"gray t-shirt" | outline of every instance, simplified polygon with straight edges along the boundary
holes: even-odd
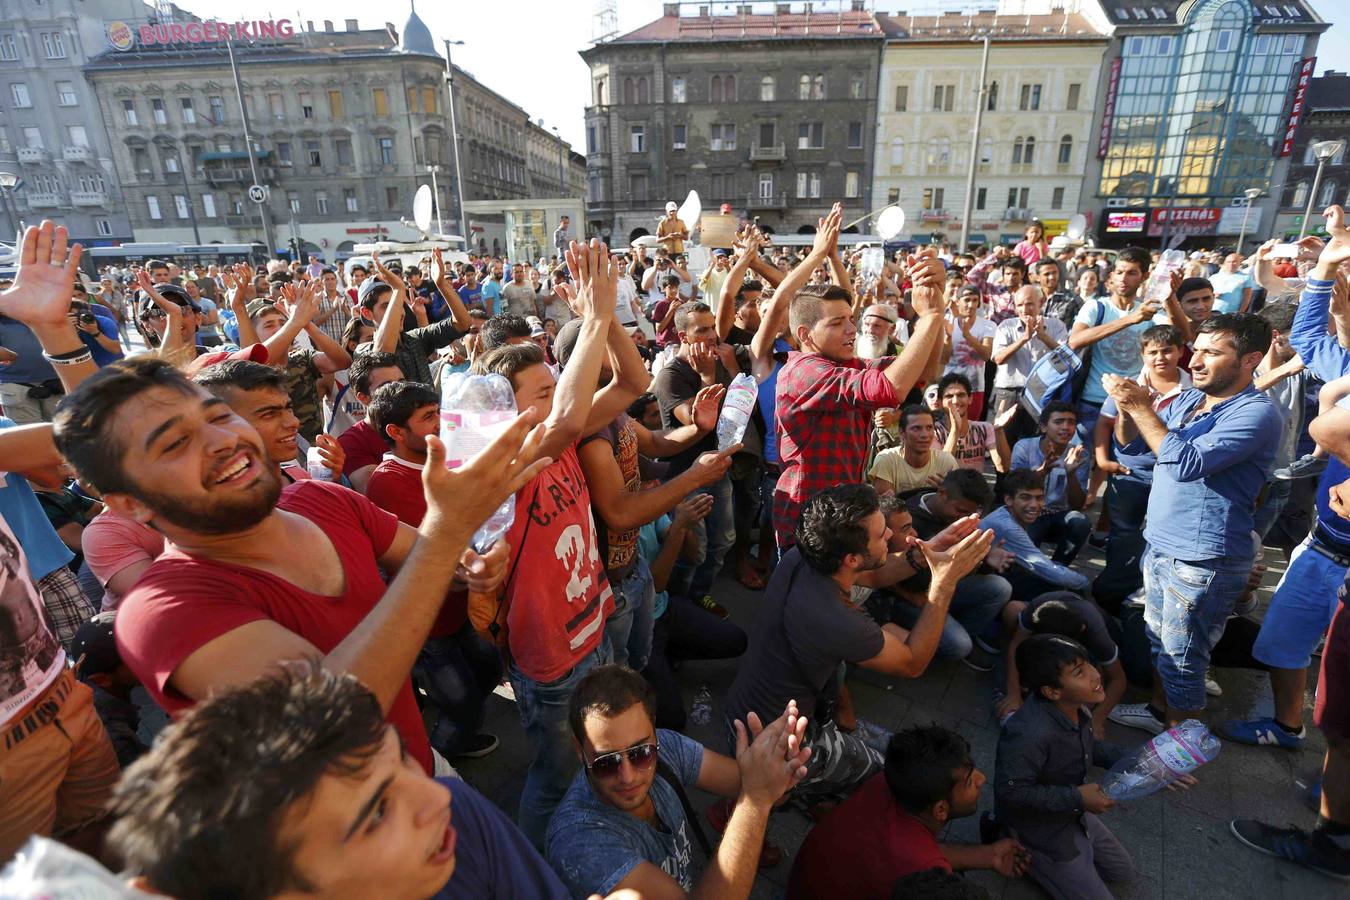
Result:
[[[1063,602],[1080,614],[1085,624],[1085,630],[1075,638],[1089,651],[1095,664],[1099,666],[1109,666],[1119,658],[1118,647],[1110,636],[1102,613],[1095,603],[1071,592],[1050,592],[1041,595],[1029,602],[1018,618],[1019,625],[1030,632],[1030,623],[1034,610],[1047,601],[1056,600]]]
[[[879,655],[884,645],[884,631],[863,611],[850,604],[848,596],[833,579],[811,568],[796,546],[787,552],[776,568],[760,604],[756,625],[746,654],[724,704],[727,719],[744,719],[747,713],[754,710],[763,722],[775,721],[783,712],[789,699],[795,699],[801,715],[814,718],[817,698],[842,661],[858,663]]]
[[[501,289],[505,307],[505,312],[523,316],[530,316],[537,315],[536,296],[534,289],[528,282],[519,286],[513,282],[509,282]]]
[[[636,816],[611,807],[596,797],[584,770],[578,773],[550,821],[545,844],[546,858],[574,896],[608,895],[635,867],[645,861],[659,867],[687,892],[692,890],[690,827],[675,789],[657,774],[649,791],[661,828],[656,828]],[[704,746],[674,731],[656,729],[660,760],[667,764],[684,787],[695,786],[702,766]]]

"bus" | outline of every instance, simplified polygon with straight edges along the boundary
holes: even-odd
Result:
[[[143,243],[126,243],[116,247],[98,247],[86,249],[82,256],[81,269],[96,280],[101,268],[112,265],[122,269],[133,263],[142,264],[152,259],[159,259],[186,269],[194,265],[229,265],[244,262],[257,266],[265,265],[269,257],[262,242],[231,244],[185,244],[173,242],[147,242]]]

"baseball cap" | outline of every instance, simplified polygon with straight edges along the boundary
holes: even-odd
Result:
[[[391,286],[376,277],[372,277],[367,279],[363,282],[358,290],[358,303],[365,304],[368,298],[372,296],[375,292],[385,290],[392,290]]]
[[[980,295],[980,291],[979,288],[973,285],[966,285],[960,289],[958,296],[976,295]]]
[[[727,250],[718,248],[718,249],[713,250],[712,255],[716,257],[724,257],[728,256]]]
[[[201,355],[190,362],[186,368],[186,374],[190,377],[210,366],[227,361],[248,361],[266,364],[269,358],[268,350],[262,343],[254,343],[244,348],[233,351],[215,351]]]
[[[679,208],[676,203],[671,201],[665,205],[665,210],[668,212],[675,211]]]
[[[185,290],[177,285],[169,284],[155,285],[156,292],[164,299],[181,306],[190,308],[195,312],[200,312],[200,308],[193,302]],[[154,300],[142,291],[139,311],[142,315],[149,310],[159,308]]]
[[[79,677],[83,679],[91,675],[113,672],[122,662],[114,638],[115,612],[101,612],[81,625],[72,640],[70,657],[77,664]]]

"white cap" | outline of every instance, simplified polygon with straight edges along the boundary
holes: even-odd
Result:
[[[678,207],[674,201],[669,201],[665,206],[665,210],[668,212],[677,211]]]

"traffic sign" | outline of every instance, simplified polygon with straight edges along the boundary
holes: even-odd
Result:
[[[268,190],[265,186],[254,184],[249,186],[247,193],[250,200],[257,204],[262,204],[266,202],[268,197]]]

